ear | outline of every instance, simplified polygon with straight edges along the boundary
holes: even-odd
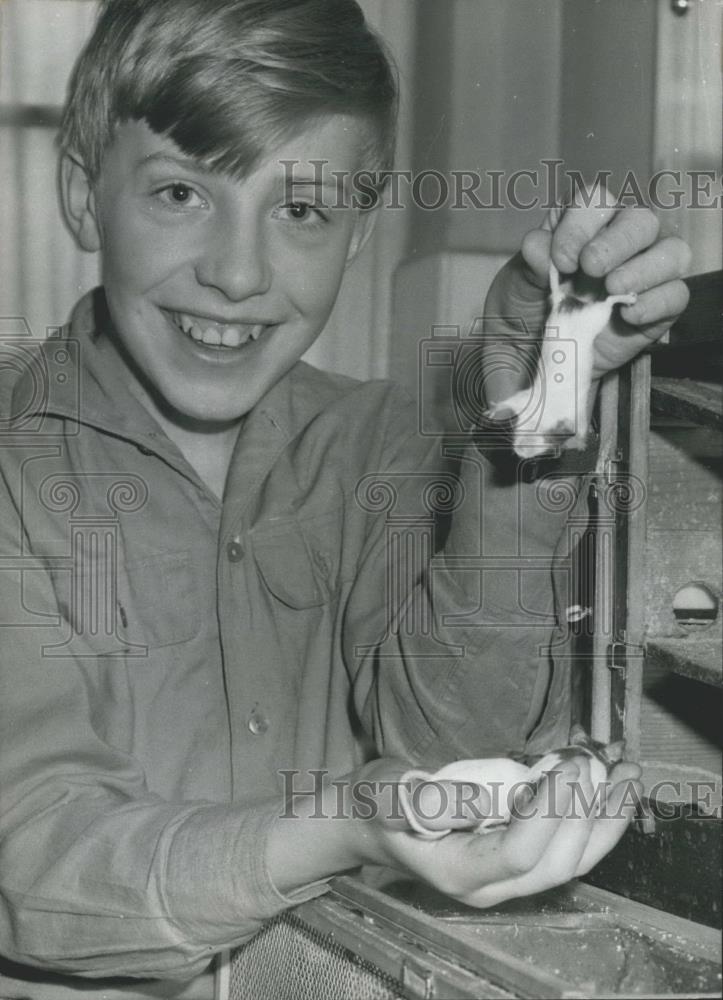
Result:
[[[366,244],[371,236],[373,232],[378,214],[378,207],[371,209],[358,209],[352,236],[347,254],[346,267],[348,267],[359,254]]]
[[[583,726],[578,723],[572,725],[570,730],[569,741],[569,745],[576,746],[583,746],[589,743],[589,738]]]
[[[87,252],[95,252],[101,249],[102,242],[97,220],[94,189],[87,171],[81,159],[67,152],[61,155],[59,180],[61,200],[65,221],[80,247]]]
[[[617,763],[623,760],[625,752],[625,742],[621,740],[608,744],[605,748],[606,755],[611,763]]]

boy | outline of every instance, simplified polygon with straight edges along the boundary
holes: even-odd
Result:
[[[436,841],[416,836],[381,800],[410,761],[431,767],[451,759],[544,749],[566,740],[565,687],[536,650],[549,644],[550,564],[565,516],[534,503],[551,484],[498,484],[473,441],[460,456],[465,490],[434,575],[401,560],[388,567],[385,511],[362,489],[371,474],[394,495],[396,516],[418,515],[419,482],[434,483],[438,447],[418,444],[413,408],[385,383],[363,385],[312,370],[299,360],[326,323],[346,268],[367,239],[375,213],[340,206],[336,185],[319,193],[314,163],[323,159],[333,180],[390,165],[396,92],[387,60],[353,0],[104,0],[97,28],[75,72],[63,127],[61,189],[67,222],[83,249],[102,254],[103,289],[76,307],[66,340],[48,340],[41,355],[47,392],[38,393],[37,367],[19,373],[2,458],[0,620],[3,626],[2,891],[0,946],[9,996],[211,996],[208,964],[216,951],[245,942],[271,915],[320,891],[329,876],[368,862],[397,866],[476,906],[554,886],[590,868],[620,838],[631,811],[622,798],[640,771],[624,763],[611,774],[607,820],[567,815],[574,782],[592,796],[588,763],[580,757],[540,786],[532,816],[485,838],[461,830]],[[629,359],[684,307],[685,248],[677,241],[658,241],[652,216],[595,205],[573,207],[533,234],[491,290],[490,315],[521,314],[539,325],[550,256],[568,274],[580,267],[615,291],[639,292],[622,335],[608,328],[598,340],[596,378]],[[520,532],[532,567],[538,624],[517,611],[504,573],[480,594],[454,561],[480,550],[480,532],[504,549]],[[353,810],[354,783],[366,779],[380,806],[370,819]],[[444,614],[475,610],[477,625],[445,629]],[[402,599],[387,607],[387,570],[402,575]],[[503,398],[509,373],[489,375],[489,399]],[[438,816],[436,826],[469,826],[470,815]],[[314,771],[346,781],[313,787]],[[420,628],[416,616],[433,613],[435,629]],[[282,794],[297,793],[286,818]],[[294,162],[293,188],[282,164]],[[480,507],[475,476],[486,490]]]

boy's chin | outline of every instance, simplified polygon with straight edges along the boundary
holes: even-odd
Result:
[[[236,424],[240,423],[253,406],[240,408],[238,404],[234,406],[201,407],[197,408],[185,406],[175,409],[175,413],[171,415],[174,422],[191,430],[211,433],[216,430],[222,430]]]
[[[239,424],[255,404],[255,400],[247,402],[236,397],[232,400],[214,400],[194,401],[187,398],[176,398],[174,394],[162,394],[157,390],[153,393],[155,405],[165,420],[188,431],[202,432],[210,433],[226,429],[235,424]]]

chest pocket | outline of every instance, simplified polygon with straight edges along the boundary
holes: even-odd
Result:
[[[200,630],[203,612],[204,586],[194,581],[192,552],[182,552],[162,555],[119,567],[114,579],[112,568],[97,559],[84,559],[76,569],[52,569],[51,576],[61,614],[70,623],[73,635],[81,636],[100,654],[121,653],[182,643],[194,637]]]
[[[253,537],[253,550],[255,561],[266,588],[280,601],[289,608],[301,610],[320,606],[328,602],[333,568],[332,558],[327,550],[306,537],[298,523],[294,522],[282,525],[272,533]]]

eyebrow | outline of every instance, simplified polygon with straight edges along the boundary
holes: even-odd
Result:
[[[315,178],[294,177],[293,179],[286,178],[285,189],[288,193],[300,188],[312,188],[318,191],[330,191],[334,193],[344,190],[345,177],[335,177],[322,180]]]
[[[183,170],[198,173],[204,173],[213,172],[213,170],[198,160],[192,157],[177,156],[170,152],[156,151],[143,157],[135,169],[139,170],[150,164],[161,163],[170,164]],[[312,188],[318,191],[330,191],[338,196],[339,192],[344,190],[346,175],[342,177],[327,177],[323,180],[316,176],[286,178],[284,189],[287,195],[296,189],[302,187]]]
[[[288,185],[291,186],[308,186],[323,187],[336,186],[339,181],[339,177],[330,178],[326,180],[320,180],[317,178],[306,177],[295,177],[292,179],[288,179]]]
[[[189,157],[182,157],[176,156],[171,153],[162,152],[158,151],[144,156],[138,165],[137,170],[150,163],[169,163],[184,170],[191,170],[197,172],[205,172],[209,169],[196,159]]]

